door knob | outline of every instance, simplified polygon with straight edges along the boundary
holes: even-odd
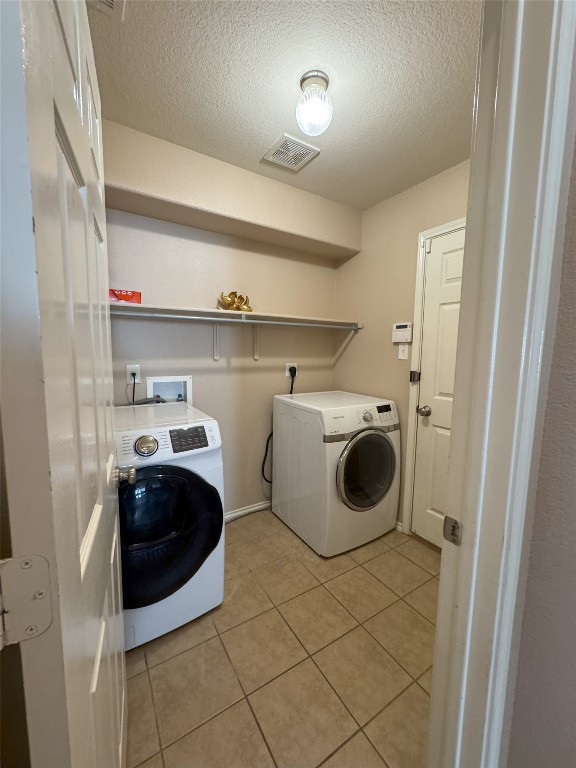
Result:
[[[135,484],[136,480],[136,468],[133,466],[129,466],[125,467],[116,467],[114,470],[114,484],[117,489],[122,481],[128,481],[129,484]]]
[[[428,417],[431,415],[432,411],[430,406],[426,405],[425,406],[419,407],[417,409],[417,413],[422,416],[424,417]]]

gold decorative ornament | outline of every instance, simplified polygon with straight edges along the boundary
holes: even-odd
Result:
[[[247,312],[253,311],[249,303],[249,297],[239,294],[234,290],[227,295],[221,294],[218,301],[218,308],[229,310]]]

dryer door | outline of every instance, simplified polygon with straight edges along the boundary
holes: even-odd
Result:
[[[346,446],[341,455],[337,466],[336,481],[339,498],[350,508],[357,511],[366,511],[371,509],[383,500],[394,479],[396,468],[396,455],[392,444],[386,434],[378,430],[368,429],[356,434]]]
[[[217,490],[197,474],[184,468],[165,465],[138,468],[135,485],[124,482],[119,487],[119,503],[124,609],[140,608],[160,601],[174,593],[193,577],[217,545],[222,534],[224,517],[220,496]]]

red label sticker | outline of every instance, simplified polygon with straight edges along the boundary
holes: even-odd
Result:
[[[131,303],[141,304],[141,292],[121,289],[109,289],[109,297],[110,301],[119,301]]]

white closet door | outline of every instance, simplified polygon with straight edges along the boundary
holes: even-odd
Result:
[[[113,475],[117,464],[113,436],[112,380],[108,302],[108,280],[99,97],[85,3],[83,1],[3,3],[3,44],[9,42],[4,66],[10,66],[13,119],[19,125],[10,140],[12,182],[20,213],[28,209],[29,230],[14,221],[3,269],[3,325],[12,331],[3,347],[2,412],[13,555],[40,554],[49,563],[53,620],[48,630],[21,643],[21,649],[31,757],[33,768],[120,768],[124,763],[125,693],[117,499]]]
[[[432,238],[430,252],[426,254],[421,357],[421,376],[419,394],[419,407],[429,406],[431,412],[429,416],[418,415],[413,500],[412,530],[438,546],[442,545],[442,532],[446,503],[453,398],[465,232],[463,228],[453,232]]]

